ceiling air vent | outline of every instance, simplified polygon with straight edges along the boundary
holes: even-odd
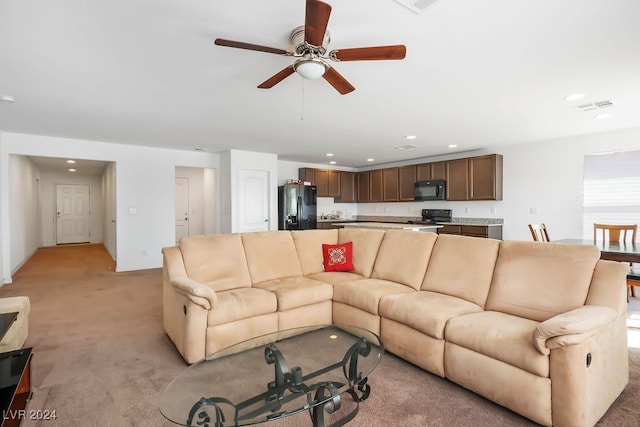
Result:
[[[585,111],[585,112],[598,110],[601,109],[613,107],[614,105],[611,100],[603,100],[605,101],[601,101],[587,104],[585,104],[575,107],[581,111]]]
[[[436,1],[437,0],[394,0],[398,3],[404,6],[417,14],[421,14],[422,10],[423,10]]]

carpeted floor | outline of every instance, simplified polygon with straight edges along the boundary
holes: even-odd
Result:
[[[56,411],[57,421],[25,421],[21,426],[171,426],[159,412],[156,402],[165,385],[187,367],[162,329],[162,286],[160,269],[115,274],[113,263],[101,245],[74,245],[41,249],[14,275],[14,283],[0,288],[0,296],[28,295],[31,300],[30,333],[26,346],[33,347],[32,378],[33,398],[28,408]],[[446,380],[430,374],[388,353],[369,379],[372,390],[371,398],[361,404],[360,412],[350,426],[416,426],[531,426],[535,424]],[[605,427],[639,426],[640,420],[640,342],[630,348],[630,384],[598,424]],[[640,298],[632,298],[629,307],[630,339],[640,332]],[[311,426],[306,413],[268,423],[273,427]]]

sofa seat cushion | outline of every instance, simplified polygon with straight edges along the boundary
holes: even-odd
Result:
[[[254,287],[266,290],[272,292],[276,295],[277,301],[278,311],[282,311],[326,301],[331,301],[333,294],[333,286],[319,281],[303,277],[294,276],[266,281],[255,284]]]
[[[481,312],[482,308],[463,299],[447,295],[426,291],[420,291],[410,294],[398,294],[385,296],[381,299],[379,312],[382,317],[401,323],[437,339],[444,339],[444,333],[447,322],[453,317],[468,313]]]
[[[357,280],[364,279],[364,276],[354,272],[322,272],[306,275],[305,277],[316,280],[333,285]]]
[[[382,297],[393,294],[418,293],[415,289],[401,284],[385,280],[377,279],[365,279],[352,282],[342,283],[334,287],[333,301],[345,304],[365,311],[375,315],[379,315],[379,303]]]
[[[445,332],[446,341],[509,364],[541,377],[549,378],[549,357],[544,355],[537,351],[533,343],[533,334],[539,323],[535,321],[504,313],[492,311],[468,314],[453,318],[448,322]]]
[[[254,288],[240,288],[216,293],[219,302],[215,309],[209,311],[207,320],[208,326],[214,326],[271,313],[275,313],[277,309],[277,302],[275,294],[266,290]]]

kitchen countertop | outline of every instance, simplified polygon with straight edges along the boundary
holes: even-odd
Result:
[[[442,226],[436,225],[414,224],[389,223],[379,222],[343,222],[339,223],[335,223],[336,226],[349,227],[367,228],[390,229],[408,230],[415,231],[427,231],[432,230],[434,231]]]
[[[437,222],[437,224],[442,225],[466,226],[501,226],[504,224],[500,223],[491,223],[469,222],[457,222],[451,221],[453,222]]]

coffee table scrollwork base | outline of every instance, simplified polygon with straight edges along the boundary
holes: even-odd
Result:
[[[301,367],[289,368],[285,358],[275,344],[270,344],[266,347],[264,356],[266,363],[274,365],[274,381],[268,383],[266,391],[242,402],[237,405],[226,399],[218,397],[203,397],[194,404],[189,413],[186,426],[221,427],[231,425],[225,416],[224,406],[232,407],[234,416],[233,425],[241,425],[242,419],[250,419],[262,413],[271,412],[267,418],[274,419],[284,415],[280,410],[283,403],[297,398],[302,394],[307,394],[307,407],[314,427],[325,427],[325,412],[331,414],[339,410],[341,406],[341,396],[339,390],[346,385],[350,386],[346,391],[356,403],[356,407],[349,413],[328,427],[339,427],[354,419],[359,410],[359,403],[367,399],[370,393],[370,387],[367,383],[367,378],[358,369],[358,360],[360,356],[368,356],[371,350],[371,343],[364,338],[360,338],[348,349],[341,361],[303,376]],[[326,381],[308,384],[310,380],[323,374],[342,367],[346,383],[330,382]],[[249,407],[261,401],[265,403],[260,407],[247,411]]]

